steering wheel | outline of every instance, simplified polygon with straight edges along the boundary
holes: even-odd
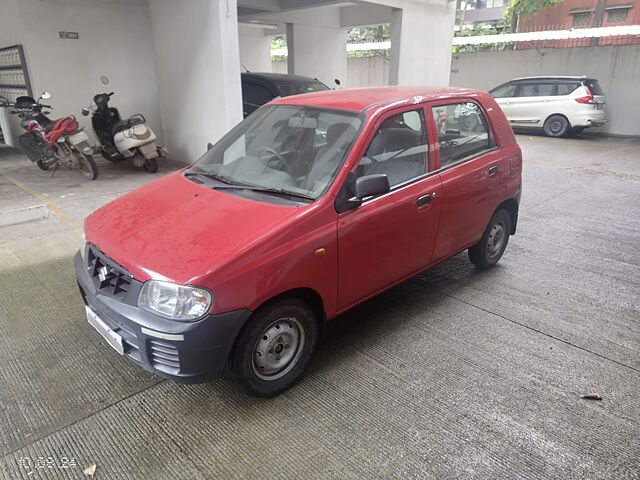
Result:
[[[279,160],[289,173],[290,173],[291,168],[291,164],[279,153],[273,149],[269,147],[263,146],[258,151],[258,156],[262,159],[264,158],[261,154],[263,151],[268,153],[275,157]]]

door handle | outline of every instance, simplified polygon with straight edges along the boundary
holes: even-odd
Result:
[[[494,165],[495,166],[491,166],[488,170],[488,173],[490,177],[495,176],[498,172],[498,167]]]
[[[434,192],[433,196],[430,194],[426,194],[418,198],[416,203],[418,207],[424,206],[425,205],[431,201],[434,196],[435,198],[435,194]]]

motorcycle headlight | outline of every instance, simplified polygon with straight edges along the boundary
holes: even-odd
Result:
[[[139,295],[138,303],[139,307],[164,317],[175,320],[186,321],[193,320],[203,316],[209,311],[213,300],[212,294],[208,290],[201,288],[176,284],[168,282],[151,280],[146,282],[143,286]]]

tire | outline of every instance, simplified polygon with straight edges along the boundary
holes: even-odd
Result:
[[[237,383],[249,394],[260,397],[272,397],[290,388],[299,378],[309,363],[316,346],[318,334],[317,320],[312,310],[305,302],[295,299],[283,299],[270,304],[255,312],[238,338],[230,358],[230,372]]]
[[[77,153],[78,157],[80,161],[80,166],[79,170],[84,176],[90,180],[95,180],[98,175],[98,168],[94,160],[91,156],[86,155],[82,153]]]
[[[478,269],[489,269],[496,265],[502,256],[507,245],[511,231],[511,226],[512,220],[510,214],[505,210],[501,209],[496,212],[490,220],[480,241],[475,245],[469,248],[468,253],[471,261]]]
[[[37,160],[37,166],[42,170],[47,171],[49,168],[49,166],[42,160]]]
[[[158,168],[158,164],[156,158],[151,158],[153,159],[146,159],[146,161],[143,168],[148,172],[153,173],[157,172]]]
[[[554,137],[562,137],[566,135],[569,131],[571,127],[567,118],[561,115],[555,114],[557,115],[552,115],[545,121],[544,126],[544,131],[547,136]]]

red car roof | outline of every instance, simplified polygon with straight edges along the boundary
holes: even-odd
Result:
[[[477,94],[476,90],[454,87],[420,86],[389,86],[385,87],[361,88],[337,90],[330,90],[278,98],[270,103],[275,104],[284,104],[317,106],[362,111],[374,105],[384,105],[411,98],[416,97],[414,104],[422,101],[446,98],[453,96]]]

